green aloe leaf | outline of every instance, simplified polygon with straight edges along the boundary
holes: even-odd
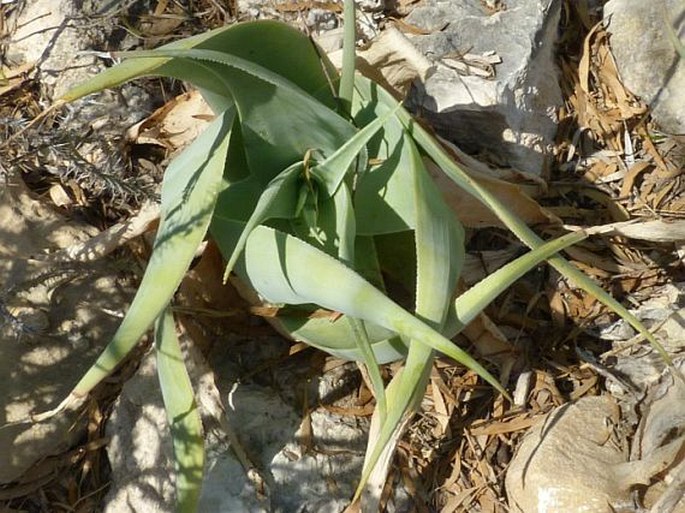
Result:
[[[310,38],[286,24],[267,20],[223,27],[165,45],[159,48],[168,49],[205,49],[225,52],[250,61],[268,69],[290,81],[333,110],[337,105],[335,90],[338,82],[337,72],[325,55],[313,45]],[[182,79],[180,75],[192,77],[190,81],[205,91],[213,91],[211,95],[226,99],[227,95],[216,83],[216,78],[202,69],[193,69],[192,63],[175,61],[161,55],[158,59],[126,60],[73,88],[63,96],[62,101],[71,101],[93,93],[117,86],[136,78],[144,76],[170,76]],[[225,109],[217,107],[217,113]]]
[[[224,282],[227,280],[244,248],[248,236],[255,227],[268,219],[273,217],[290,219],[296,215],[296,201],[298,189],[298,180],[305,171],[302,162],[293,165],[275,177],[267,186],[260,196],[256,205],[244,227],[240,236],[227,263],[223,278]]]
[[[524,243],[532,249],[537,249],[545,242],[519,218],[507,209],[501,201],[487,190],[481,186],[459,167],[435,138],[416,122],[406,110],[400,109],[396,115],[417,143],[443,171],[449,177],[460,187],[481,201]],[[590,278],[571,264],[561,256],[557,255],[549,259],[549,263],[564,276],[611,309],[645,337],[671,369],[675,370],[671,358],[663,347],[642,323],[622,305]],[[384,104],[389,108],[395,108],[397,101],[387,92],[364,77],[357,76],[357,90],[364,101],[377,101]],[[676,375],[682,377],[681,373],[675,371]]]
[[[409,192],[413,190],[415,161],[412,150],[408,145],[404,127],[397,119],[396,114],[401,111],[397,103],[390,108],[384,104],[370,99],[362,102],[358,93],[353,104],[356,123],[361,126],[376,125],[379,119],[384,119],[382,128],[369,143],[369,156],[374,158],[375,164],[359,175],[355,192],[355,211],[360,235],[375,236],[413,230],[416,225],[416,206],[414,196]],[[389,114],[392,119],[386,119]]]
[[[384,383],[382,378],[381,369],[373,351],[372,347],[364,321],[351,317],[348,319],[352,330],[352,334],[361,358],[365,365],[368,371],[374,395],[376,400],[381,422],[385,422],[388,410]]]
[[[448,336],[453,336],[482,312],[487,305],[491,303],[493,299],[510,287],[514,282],[543,261],[553,257],[558,252],[587,238],[587,233],[583,231],[575,231],[548,242],[523,255],[487,276],[458,297],[454,303],[455,323],[446,329]]]
[[[251,171],[264,187],[281,171],[301,159],[306,151],[316,149],[329,156],[355,134],[356,129],[330,108],[336,105],[329,80],[336,77],[328,62],[307,38],[282,24],[265,22],[239,25],[218,31],[209,36],[179,42],[150,51],[117,54],[128,60],[67,93],[62,100],[69,101],[140,76],[149,75],[167,76],[190,82],[200,88],[218,112],[235,103],[240,119],[243,143]],[[303,81],[306,76],[311,82]]]
[[[345,0],[343,8],[344,29],[343,40],[343,52],[342,73],[339,90],[339,96],[346,114],[350,114],[355,77],[356,43],[356,34],[357,30],[356,23],[356,16],[354,0]]]
[[[322,231],[326,234],[336,234],[338,240],[333,242],[338,246],[337,257],[341,262],[349,266],[353,265],[355,261],[355,250],[356,230],[355,219],[351,195],[346,184],[342,182],[336,189],[331,201],[323,201],[320,219]],[[385,419],[387,412],[387,404],[383,379],[379,363],[374,352],[365,321],[348,316],[348,322],[352,332],[352,338],[367,369],[373,389],[381,419]],[[323,250],[330,254],[337,255],[324,245]],[[334,206],[334,213],[328,207]]]
[[[499,383],[476,361],[446,338],[402,308],[352,270],[327,254],[291,235],[260,225],[252,231],[246,246],[245,257],[248,276],[255,289],[270,302],[277,304],[315,304],[375,324],[409,339],[413,339],[447,355],[475,371],[496,388],[506,394]],[[335,283],[337,287],[322,287],[320,283]]]
[[[331,198],[319,197],[315,207],[305,207],[315,209],[314,216],[317,222],[313,225],[305,212],[291,221],[292,233],[322,250],[328,254],[339,259],[350,267],[354,267],[355,254],[356,226],[352,196],[347,184],[343,183]]]
[[[366,157],[366,146],[369,141],[394,114],[396,110],[387,112],[384,116],[378,117],[365,126],[324,161],[312,168],[312,172],[324,186],[329,196],[332,196],[338,188],[344,177],[349,174],[349,171],[353,163],[358,156]],[[367,158],[363,158],[361,162],[356,166],[359,169],[365,169],[367,164]]]
[[[414,233],[417,269],[416,288],[416,315],[438,332],[442,332],[464,259],[464,230],[454,215],[445,204],[440,193],[425,169],[421,156],[410,137],[405,133],[403,147],[408,154],[411,165],[405,168],[411,173],[412,212],[415,226]],[[388,402],[389,410],[387,420],[382,422],[378,437],[369,444],[369,454],[365,461],[362,477],[357,490],[357,496],[362,492],[368,479],[392,439],[398,440],[404,417],[413,413],[425,391],[430,373],[434,351],[419,340],[411,339],[405,369],[392,381],[399,381],[398,392],[393,394]],[[376,504],[367,507],[375,509]]]
[[[300,318],[293,316],[278,317],[279,321],[295,340],[303,341],[314,347],[345,360],[365,361],[352,337],[351,319],[344,315],[338,318]],[[380,365],[405,358],[408,350],[406,343],[392,331],[383,327],[367,322],[365,326],[376,360]]]
[[[287,166],[299,160],[309,149],[317,149],[326,154],[332,154],[349,139],[354,136],[356,129],[341,117],[302,89],[283,77],[253,62],[222,51],[201,49],[161,49],[127,53],[120,56],[136,59],[156,59],[164,57],[187,63],[174,77],[196,83],[194,76],[198,67],[209,67],[221,80],[214,78],[213,85],[221,87],[225,94],[230,94],[236,106],[240,120],[246,155],[252,171],[265,186],[279,172]],[[224,90],[224,84],[228,84],[229,92]]]
[[[202,423],[194,395],[192,385],[185,366],[184,359],[176,333],[175,323],[171,311],[167,310],[158,317],[155,328],[155,340],[157,371],[172,438],[176,475],[176,490],[177,512],[182,513],[196,513],[202,486],[204,467],[204,445]]]
[[[84,396],[119,364],[133,348],[168,304],[186,272],[208,228],[221,182],[234,115],[234,111],[226,111],[211,123],[201,135],[170,164],[166,171],[161,194],[161,218],[151,257],[135,297],[121,324],[110,342],[94,364],[79,381],[69,396],[57,409],[65,407],[76,397]]]

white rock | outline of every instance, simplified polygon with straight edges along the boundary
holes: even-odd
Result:
[[[231,351],[217,352],[211,360],[211,371],[194,350],[190,373],[195,386],[204,424],[207,459],[199,510],[213,513],[314,511],[325,513],[340,513],[348,504],[361,471],[366,433],[363,425],[323,411],[314,411],[311,415],[312,439],[316,445],[311,451],[304,450],[305,437],[301,427],[301,416],[282,397],[298,393],[302,384],[293,369],[281,368],[276,373],[280,394],[273,388],[254,383],[238,384],[239,369],[236,364],[236,354]],[[108,452],[112,469],[112,488],[106,500],[105,513],[124,513],[138,511],[172,513],[175,496],[171,444],[155,373],[153,357],[147,357],[136,376],[126,383],[106,430],[112,439]],[[264,473],[263,490],[258,490],[230,447],[237,440],[241,448]],[[256,364],[259,353],[264,357],[276,347],[283,348],[284,341],[264,341],[253,344],[251,364]],[[211,401],[220,396],[226,409],[228,425],[233,434],[228,434]],[[328,384],[333,376],[323,381]]]
[[[610,513],[614,511],[613,507],[629,503],[630,491],[617,479],[613,468],[629,459],[625,440],[618,439],[615,430],[620,418],[619,408],[613,399],[607,396],[585,398],[575,403],[565,405],[555,410],[536,424],[525,437],[508,468],[505,483],[509,504],[513,512],[522,513]]]
[[[685,441],[682,433],[676,434],[672,427],[681,423],[685,413],[682,408],[665,422],[661,422],[667,409],[674,410],[673,405],[681,401],[684,392],[680,387],[667,402],[655,401],[652,406],[663,409],[657,416],[658,427],[651,429],[655,436],[647,437],[650,424],[648,420],[641,450],[628,450],[629,428],[621,418],[619,405],[610,395],[586,397],[558,408],[542,418],[525,436],[509,466],[505,480],[505,486],[511,511],[515,513],[614,513],[618,511],[635,511],[633,491],[637,485],[651,489],[662,481],[664,471],[678,463],[682,465],[682,457],[678,458]],[[656,502],[665,496],[663,487],[659,487]],[[674,495],[676,503],[681,495]]]
[[[413,37],[412,41],[425,55],[436,63],[436,71],[412,97],[413,108],[450,140],[469,152],[485,152],[500,164],[535,174],[544,172],[556,131],[556,112],[562,101],[554,58],[560,8],[559,0],[529,0],[506,3],[506,9],[497,12],[489,11],[485,3],[465,0],[428,0],[417,7],[405,21],[431,33],[427,35]]]
[[[680,37],[681,44],[685,44],[685,20],[682,0],[652,0],[648,2],[632,0],[611,0],[604,6],[604,14],[611,35],[610,44],[623,82],[629,90],[643,99],[651,108],[653,118],[665,132],[673,134],[685,134],[685,58],[679,55],[669,37],[667,23],[673,24],[675,33]]]

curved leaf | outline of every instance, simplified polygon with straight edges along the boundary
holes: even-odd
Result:
[[[240,236],[233,249],[227,263],[222,281],[226,282],[244,248],[245,243],[251,231],[259,224],[271,217],[288,218],[294,217],[297,199],[298,181],[304,169],[301,162],[293,165],[275,177],[267,186],[260,196],[255,207],[245,225]]]
[[[176,475],[176,490],[177,512],[182,513],[196,513],[201,491],[204,471],[204,444],[202,424],[191,381],[184,363],[184,356],[178,342],[174,320],[170,312],[167,310],[158,317],[155,328],[155,345],[158,376],[172,438]]]
[[[393,114],[400,111],[396,104],[392,109],[379,102],[368,101],[359,106],[359,95],[355,99],[355,122],[362,126],[374,125],[391,114],[391,119],[384,121],[382,128],[369,144],[369,156],[379,163],[359,175],[355,193],[355,211],[360,235],[379,235],[411,230],[416,227],[416,205],[412,194],[414,177],[413,170],[416,164],[413,154],[407,143],[411,139],[405,138],[405,129]]]
[[[410,165],[405,168],[411,177],[412,212],[415,216],[415,246],[417,267],[416,288],[416,315],[442,334],[444,325],[464,259],[464,231],[459,222],[443,201],[442,197],[424,167],[421,157],[412,140],[405,133],[403,146],[408,154]],[[399,438],[399,431],[404,425],[403,419],[415,410],[424,394],[430,373],[434,351],[417,339],[411,339],[408,356],[403,371],[393,379],[393,393],[389,395],[387,419],[381,424],[377,438],[369,440],[368,452],[358,489],[357,496],[365,488],[367,480],[380,461],[387,466],[376,470],[384,482],[391,458],[381,458],[383,452],[395,450],[387,444]],[[375,500],[370,504],[365,504],[368,509],[375,510],[379,507]]]
[[[352,328],[349,317],[344,315],[337,319],[316,318],[306,319],[289,316],[278,317],[277,319],[291,335],[296,340],[303,341],[314,347],[345,360],[358,361],[365,361],[352,337]],[[407,345],[391,330],[366,322],[365,327],[376,361],[380,364],[392,362],[405,358],[407,353]]]
[[[163,49],[204,49],[221,51],[246,59],[268,69],[292,82],[333,110],[337,105],[335,94],[338,78],[336,70],[323,53],[313,45],[310,38],[287,24],[268,20],[226,26],[162,46]],[[157,59],[127,60],[74,87],[63,96],[63,101],[72,101],[92,93],[120,85],[135,78],[152,75],[179,77],[188,74],[188,63],[174,63],[171,59],[161,56]],[[194,82],[202,89],[214,90],[222,97],[226,92],[217,89],[214,78],[199,70]]]
[[[168,304],[189,266],[207,230],[217,196],[226,159],[230,130],[233,124],[234,112],[227,111],[214,120],[198,138],[171,163],[166,172],[162,189],[161,208],[161,220],[150,260],[136,295],[125,317],[111,341],[97,360],[76,386],[72,394],[85,395],[115,368],[135,345]]]
[[[260,225],[251,233],[246,246],[246,267],[248,275],[255,289],[270,302],[295,305],[313,303],[378,325],[409,339],[413,339],[447,355],[473,370],[499,390],[506,394],[499,383],[476,361],[446,338],[399,306],[353,271],[335,259],[310,245],[288,234]],[[322,285],[336,283],[335,287]]]
[[[314,149],[322,151],[326,155],[332,154],[349,139],[354,136],[356,129],[343,118],[287,79],[256,63],[229,53],[225,50],[160,48],[155,50],[125,53],[121,56],[136,59],[152,59],[156,61],[160,57],[172,58],[180,63],[174,76],[200,86],[195,75],[198,68],[208,67],[221,77],[221,82],[215,78],[211,83],[215,93],[229,95],[235,103],[240,118],[245,150],[252,171],[264,185],[285,167],[301,159],[308,150]],[[165,69],[161,67],[155,71],[160,75]],[[228,84],[229,91],[224,90],[224,84]]]
[[[331,198],[318,198],[315,215],[317,221],[313,224],[304,213],[291,221],[292,229],[291,233],[319,248],[328,254],[339,259],[350,267],[354,267],[355,252],[356,226],[351,194],[347,185],[343,183]]]
[[[510,287],[513,283],[540,263],[553,257],[558,252],[587,238],[587,233],[583,231],[576,231],[545,243],[512,261],[486,277],[474,285],[467,291],[460,295],[454,303],[454,308],[456,321],[447,331],[448,336],[453,336],[485,309],[496,297]]]
[[[365,126],[351,138],[346,141],[338,150],[325,160],[318,165],[312,168],[312,172],[324,185],[329,196],[332,196],[338,188],[343,179],[348,173],[355,159],[359,156],[364,156],[363,161],[357,166],[360,170],[366,168],[367,163],[366,146],[369,141],[393,115],[396,111],[389,111],[383,116],[376,118]]]

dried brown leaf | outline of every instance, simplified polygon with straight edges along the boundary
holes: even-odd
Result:
[[[397,98],[404,98],[415,80],[425,81],[427,74],[433,65],[397,28],[391,27],[382,32],[367,49],[358,52],[358,65],[362,73],[377,81],[394,93]]]
[[[626,174],[620,190],[620,197],[624,198],[629,196],[635,184],[635,182],[639,175],[652,169],[653,169],[653,165],[648,162],[641,161],[636,163],[632,166],[630,168]]]
[[[473,424],[469,429],[472,435],[477,436],[492,436],[521,431],[527,429],[538,421],[538,417],[531,417],[526,414],[515,417],[511,420],[501,421],[483,421]]]
[[[461,189],[434,164],[427,162],[428,171],[441,191],[446,202],[451,206],[462,223],[467,227],[478,228],[490,226],[502,227],[503,225],[491,210],[486,207],[478,200]],[[541,206],[523,191],[521,187],[480,173],[468,168],[463,169],[482,186],[486,188],[508,206],[511,211],[530,224],[559,224],[559,219]]]
[[[481,313],[470,323],[462,330],[462,334],[475,346],[477,352],[484,358],[496,364],[504,377],[508,376],[509,372],[515,367],[521,355],[514,345],[510,342],[497,326],[485,313]]]
[[[198,91],[194,90],[176,97],[158,109],[149,117],[130,128],[127,134],[128,139],[138,144],[152,144],[162,146],[173,152],[177,151],[196,139],[215,116]]]

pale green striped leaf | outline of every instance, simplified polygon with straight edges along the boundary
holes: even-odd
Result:
[[[160,224],[153,248],[153,252],[136,295],[120,326],[111,341],[97,360],[76,386],[72,394],[85,395],[117,366],[136,344],[166,307],[186,272],[207,230],[217,197],[228,149],[230,133],[234,118],[234,111],[226,111],[213,121],[199,137],[170,164],[166,172],[162,190]]]
[[[419,123],[415,122],[407,110],[399,109],[397,117],[411,134],[416,142],[442,170],[450,178],[461,188],[481,201],[523,242],[533,250],[539,247],[545,242],[518,217],[508,210],[500,200],[473,179],[458,166],[445,150]],[[590,278],[571,264],[560,255],[549,258],[549,263],[563,275],[620,316],[646,338],[672,370],[674,369],[671,359],[663,347],[642,323],[622,305]],[[366,101],[376,100],[387,105],[388,108],[394,108],[397,102],[390,94],[364,77],[357,76],[358,87]],[[675,375],[682,376],[677,370]],[[372,94],[364,92],[371,90]]]
[[[251,232],[246,247],[246,268],[251,283],[260,294],[272,303],[297,305],[311,303],[373,323],[409,339],[413,339],[447,355],[476,372],[500,391],[506,393],[494,377],[474,359],[432,328],[402,308],[352,270],[334,258],[295,237],[264,226],[260,226]],[[335,287],[320,286],[322,283],[335,284]]]
[[[192,386],[184,361],[184,355],[180,348],[173,317],[168,309],[158,317],[155,327],[155,347],[158,376],[172,439],[176,474],[175,478],[177,513],[196,513],[202,486],[205,456],[202,423]]]

